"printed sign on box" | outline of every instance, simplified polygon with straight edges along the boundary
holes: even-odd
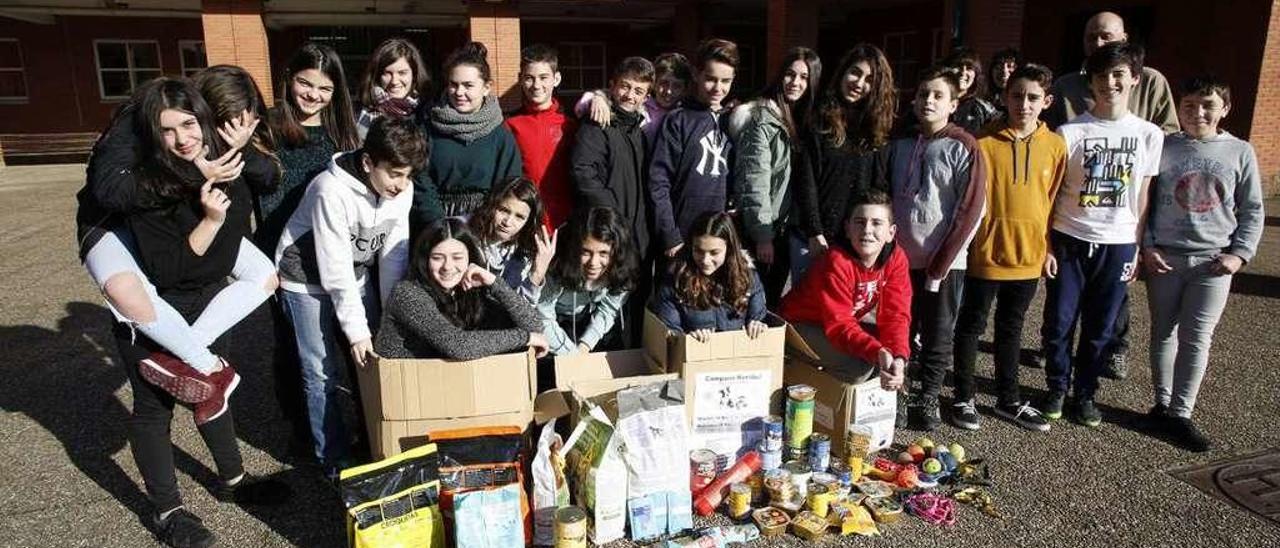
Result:
[[[763,424],[760,418],[769,415],[769,397],[772,391],[773,376],[770,370],[714,372],[701,373],[696,376],[692,418],[692,447],[711,449],[718,454],[737,454],[742,447],[755,447],[761,441]]]

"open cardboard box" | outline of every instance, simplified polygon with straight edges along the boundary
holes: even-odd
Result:
[[[376,460],[385,458],[426,443],[428,431],[489,426],[517,426],[523,429],[532,421],[536,391],[536,365],[533,350],[519,353],[503,354],[477,360],[455,361],[436,359],[378,359],[374,365],[358,369],[358,381],[369,433],[371,451]]]
[[[642,349],[605,352],[582,353],[555,357],[555,370],[556,388],[537,395],[534,414],[536,422],[543,423],[552,418],[567,416],[570,429],[576,425],[581,402],[588,400],[603,407],[607,416],[616,420],[616,392],[626,388],[657,382],[676,379],[677,375],[660,371]]]
[[[893,443],[897,393],[882,389],[878,378],[859,383],[854,379],[841,376],[839,372],[824,368],[819,357],[794,328],[787,326],[787,359],[785,381],[787,385],[805,384],[816,388],[814,415],[814,431],[826,433],[831,436],[831,451],[840,456],[844,456],[844,440],[851,424],[867,426],[872,432],[870,451],[876,451],[887,447]]]
[[[688,335],[673,332],[654,314],[646,312],[643,343],[651,359],[668,373],[676,373],[685,380],[686,414],[690,425],[690,449],[708,448],[720,454],[731,454],[736,458],[747,451],[755,449],[763,435],[763,417],[781,414],[784,405],[783,372],[787,323],[771,313],[764,322],[770,327],[755,339],[749,338],[743,330],[713,333],[708,342],[701,342]]]

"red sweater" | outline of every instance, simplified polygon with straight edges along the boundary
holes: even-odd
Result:
[[[911,292],[908,261],[904,252],[895,246],[884,268],[868,269],[857,262],[849,252],[839,247],[833,247],[816,260],[800,285],[782,300],[780,315],[789,322],[819,324],[834,347],[871,364],[877,364],[880,348],[886,348],[896,357],[908,358],[910,353],[909,339]],[[865,329],[859,321],[872,311],[876,309],[876,329],[874,333]]]
[[[574,192],[569,171],[569,162],[576,122],[561,111],[558,101],[553,99],[551,107],[541,111],[534,110],[531,105],[526,104],[520,112],[506,119],[506,124],[513,134],[522,156],[524,176],[533,181],[538,188],[546,213],[545,222],[548,228],[552,229],[566,221],[572,212]]]

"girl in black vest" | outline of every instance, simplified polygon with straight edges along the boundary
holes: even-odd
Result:
[[[483,204],[469,219],[470,228],[480,239],[480,257],[475,261],[503,280],[531,303],[536,303],[555,249],[555,237],[542,222],[544,211],[537,189],[532,181],[524,177],[510,177],[492,188]]]

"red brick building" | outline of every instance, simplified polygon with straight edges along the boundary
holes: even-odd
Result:
[[[409,0],[398,2],[327,0],[7,0],[0,8],[0,143],[12,161],[39,151],[80,146],[106,123],[112,110],[138,83],[156,75],[190,73],[208,64],[231,63],[247,67],[270,96],[277,70],[297,46],[310,39],[330,44],[342,54],[351,86],[359,80],[370,51],[385,37],[403,36],[417,43],[432,65],[470,38],[488,44],[497,87],[508,106],[519,102],[513,87],[521,44],[543,42],[559,47],[566,96],[604,85],[610,66],[629,54],[651,56],[666,50],[691,51],[702,37],[721,36],[739,42],[743,59],[734,93],[748,96],[762,87],[788,45],[815,46],[831,71],[844,49],[857,42],[872,42],[885,50],[903,87],[913,85],[914,75],[958,43],[971,45],[985,57],[1004,47],[1019,47],[1025,57],[1062,71],[1080,66],[1082,29],[1088,17],[1103,9],[1119,12],[1126,19],[1130,36],[1148,47],[1148,62],[1175,82],[1195,72],[1211,70],[1232,83],[1235,105],[1225,124],[1230,131],[1255,143],[1268,178],[1280,177],[1280,63],[1280,0],[1234,0],[1196,4],[1151,0],[1069,0],[1055,3],[1020,0],[525,0]]]

